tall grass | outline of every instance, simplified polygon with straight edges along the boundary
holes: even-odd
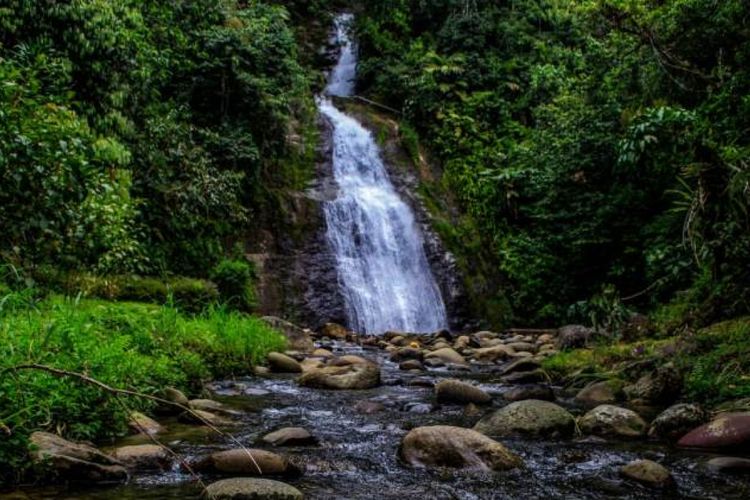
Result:
[[[172,385],[188,391],[197,389],[203,380],[246,373],[270,351],[284,348],[285,338],[257,318],[219,308],[210,309],[199,316],[187,316],[173,307],[59,297],[37,299],[31,290],[0,296],[0,371],[23,364],[37,363],[86,374],[112,386],[157,395],[165,386]],[[136,397],[120,401],[96,388],[79,382],[36,371],[4,371],[0,381],[0,481],[14,479],[9,472],[22,470],[26,463],[26,438],[35,429],[56,430],[73,439],[97,440],[124,433],[127,421],[123,403],[129,408],[147,411],[153,403]]]

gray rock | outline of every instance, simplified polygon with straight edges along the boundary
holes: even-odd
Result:
[[[133,411],[130,415],[128,424],[131,429],[138,433],[150,434],[151,435],[161,432],[163,428],[158,422],[142,413]]]
[[[549,386],[537,384],[526,385],[516,386],[503,393],[504,398],[509,401],[519,401],[531,399],[550,401],[554,401],[555,397],[553,391]]]
[[[650,460],[635,460],[622,467],[619,472],[625,477],[634,480],[651,487],[656,488],[665,488],[674,486],[674,480],[670,471],[663,466]]]
[[[615,380],[604,380],[606,381],[593,382],[582,389],[575,397],[575,401],[581,405],[592,406],[617,402],[622,393],[622,383]]]
[[[261,318],[268,325],[282,333],[287,340],[287,345],[289,349],[304,352],[311,352],[315,348],[309,331],[280,318],[272,316],[265,316]]]
[[[531,399],[514,402],[484,417],[473,428],[484,434],[495,437],[515,436],[540,437],[568,437],[573,435],[575,431],[575,419],[567,410],[551,402]]]
[[[117,461],[132,469],[143,470],[168,470],[171,464],[171,460],[169,452],[163,447],[153,444],[144,444],[140,445],[125,446],[115,449],[112,455]]]
[[[682,378],[680,374],[673,364],[669,363],[640,378],[635,384],[625,387],[624,392],[630,400],[636,400],[644,404],[669,404],[675,401],[679,395],[682,387]]]
[[[652,422],[648,433],[650,437],[676,441],[693,429],[706,422],[708,418],[708,414],[699,404],[675,404],[668,408],[657,416]]]
[[[218,481],[206,486],[205,495],[208,499],[215,500],[303,500],[303,494],[297,489],[290,485],[277,481],[265,479],[253,478],[232,478]]]
[[[299,362],[287,355],[276,352],[272,352],[267,355],[267,360],[272,371],[279,373],[301,373],[303,370]]]
[[[592,409],[579,419],[579,427],[583,433],[601,436],[634,437],[640,437],[646,434],[647,424],[638,414],[631,410],[611,405],[605,404]]]
[[[309,431],[301,427],[286,427],[265,435],[261,440],[263,443],[275,446],[290,446],[309,445],[316,444],[317,440]]]
[[[468,403],[483,404],[491,402],[491,396],[481,389],[471,384],[454,379],[447,379],[439,381],[435,386],[435,390],[437,401],[443,403],[451,403],[464,404]]]
[[[586,347],[597,335],[593,329],[580,325],[567,325],[558,329],[556,347],[561,350],[568,349],[572,349]]]
[[[399,455],[405,462],[415,467],[433,467],[476,468],[484,470],[506,470],[522,466],[522,460],[516,455],[499,443],[478,432],[468,429],[450,426],[429,426],[415,428],[405,436],[400,446]]]
[[[44,432],[33,432],[29,439],[31,445],[30,454],[32,461],[37,465],[51,468],[54,474],[66,480],[79,480],[93,482],[125,482],[128,478],[128,473],[122,463],[91,446],[70,442],[56,435]]]

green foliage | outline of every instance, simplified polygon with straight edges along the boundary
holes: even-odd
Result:
[[[174,2],[111,0],[42,3],[12,0],[0,10],[0,207],[0,221],[6,236],[0,244],[0,258],[30,268],[50,262],[65,269],[86,269],[102,274],[175,272],[205,277],[224,253],[230,236],[247,221],[247,213],[263,206],[268,195],[263,185],[272,166],[291,154],[287,136],[291,124],[312,121],[307,71],[299,65],[296,43],[285,7],[260,2],[214,1]]]
[[[743,1],[671,0],[665,2],[592,0],[585,2],[551,0],[479,1],[446,0],[435,2],[396,0],[365,3],[357,25],[362,56],[360,86],[378,100],[400,109],[445,166],[445,181],[478,225],[484,241],[508,281],[513,310],[525,322],[554,324],[564,318],[570,305],[586,300],[608,283],[633,300],[633,307],[649,308],[671,299],[679,290],[694,289],[694,308],[703,322],[749,312],[748,172],[748,92],[750,85],[746,6]]]
[[[701,330],[687,340],[686,352],[681,358],[681,367],[686,371],[685,392],[689,398],[707,403],[715,403],[728,400],[750,397],[750,318],[746,317],[717,324]]]
[[[254,304],[255,297],[253,283],[254,277],[254,269],[252,265],[245,260],[232,260],[224,259],[212,270],[211,279],[217,284],[222,300],[227,304],[243,310],[251,308]]]
[[[82,373],[115,387],[131,389],[148,394],[158,394],[167,385],[197,390],[203,380],[246,373],[270,351],[284,348],[284,338],[260,320],[221,309],[212,309],[197,317],[187,317],[172,307],[73,299],[56,297],[39,301],[28,290],[2,297],[0,301],[0,370],[23,364],[37,363]],[[0,479],[9,480],[13,470],[19,471],[26,463],[26,438],[32,430],[49,429],[74,439],[100,439],[122,434],[126,424],[126,409],[148,410],[153,403],[139,398],[115,398],[90,385],[36,371],[8,371],[0,379],[0,430],[9,433],[0,444]]]

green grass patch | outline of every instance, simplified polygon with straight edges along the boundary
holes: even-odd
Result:
[[[24,364],[42,364],[61,369],[83,373],[112,386],[157,395],[166,386],[174,386],[193,393],[207,379],[247,373],[271,351],[285,349],[285,338],[259,319],[214,307],[196,316],[189,316],[170,306],[74,299],[56,296],[38,301],[27,291],[0,297],[0,370]],[[149,411],[153,404],[141,398],[115,398],[90,385],[36,371],[5,371],[0,379],[0,433],[5,435],[0,442],[0,481],[9,480],[26,466],[26,439],[30,432],[39,429],[57,431],[72,439],[100,440],[122,434],[126,428],[126,408]]]

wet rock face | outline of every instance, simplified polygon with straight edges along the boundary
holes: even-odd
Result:
[[[416,467],[432,467],[477,468],[487,470],[505,470],[521,466],[522,460],[503,445],[474,430],[450,426],[427,426],[411,430],[404,438],[400,446],[399,455],[404,462]]]
[[[474,429],[486,435],[495,437],[514,436],[537,437],[568,437],[573,435],[575,431],[575,421],[573,416],[565,409],[551,402],[531,399],[514,402],[484,417],[475,425]]]

